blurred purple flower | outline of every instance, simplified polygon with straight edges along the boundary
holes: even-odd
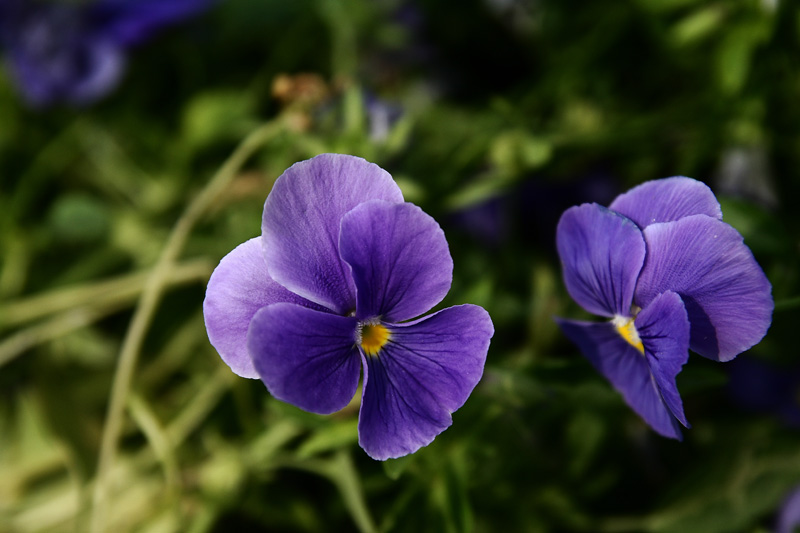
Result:
[[[618,188],[614,180],[606,172],[596,171],[568,182],[548,180],[538,175],[529,176],[524,182],[511,187],[503,192],[453,211],[448,222],[480,241],[483,245],[495,248],[512,245],[511,239],[519,239],[520,245],[530,248],[549,248],[553,246],[552,237],[561,214],[570,206],[591,200],[600,201],[613,199]],[[522,230],[516,235],[515,230]]]
[[[486,246],[497,248],[505,244],[511,224],[509,220],[511,210],[510,206],[511,202],[509,195],[497,195],[455,211],[450,217],[450,221],[453,225],[462,229]]]
[[[775,533],[795,533],[800,527],[800,486],[797,486],[786,496],[778,513],[775,530]]]
[[[781,365],[752,357],[739,357],[728,366],[729,374],[728,390],[733,400],[740,406],[748,410],[764,412],[775,415],[785,424],[792,427],[800,427],[800,368],[797,364]]]
[[[398,122],[403,115],[404,111],[400,105],[386,101],[368,93],[364,98],[364,104],[366,111],[368,122],[369,137],[372,141],[379,142],[383,142],[388,138],[393,126]]]
[[[487,311],[475,305],[454,306],[409,322],[441,301],[450,289],[453,265],[445,237],[438,224],[417,206],[403,202],[402,193],[386,171],[360,158],[335,154],[324,154],[292,166],[277,180],[265,203],[261,237],[246,241],[223,258],[209,282],[203,309],[209,340],[236,375],[261,379],[273,396],[311,412],[326,414],[345,408],[356,392],[361,367],[364,375],[359,422],[359,443],[371,457],[381,460],[405,455],[425,446],[452,423],[451,413],[463,405],[482,375],[493,326]]]
[[[688,356],[688,348],[713,360],[728,361],[760,341],[770,325],[773,306],[770,284],[738,232],[723,221],[719,204],[708,186],[689,178],[677,177],[647,182],[614,199],[609,209],[592,203],[570,208],[562,216],[557,229],[557,246],[562,263],[566,288],[574,300],[591,313],[611,318],[611,322],[597,323],[556,319],[563,331],[649,425],[663,436],[681,439],[678,422],[689,428],[675,380]]]
[[[127,49],[147,39],[159,28],[178,22],[210,6],[214,0],[100,0],[82,3],[50,2],[31,0],[0,0],[0,42],[5,52],[7,63],[25,99],[33,106],[40,107],[62,102],[74,105],[85,105],[100,99],[114,89],[124,71]]]

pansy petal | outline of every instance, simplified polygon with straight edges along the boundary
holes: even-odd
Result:
[[[362,447],[371,457],[381,460],[402,456],[411,453],[428,444],[452,423],[451,413],[461,407],[481,378],[490,340],[494,330],[488,313],[476,305],[463,305],[446,309],[412,323],[388,325],[391,338],[376,356],[365,356],[365,375],[359,424],[359,440]]]
[[[610,322],[594,323],[561,319],[556,319],[561,329],[580,349],[583,354],[601,374],[605,376],[633,410],[643,418],[655,431],[664,436],[681,440],[682,436],[678,422],[665,402],[645,357],[618,334]]]
[[[325,154],[294,164],[279,177],[265,203],[262,227],[268,269],[273,279],[291,291],[343,315],[355,309],[355,289],[348,266],[341,260],[338,249],[340,222],[343,215],[359,204],[369,200],[378,199],[396,203],[404,201],[400,190],[386,171],[358,157],[336,154]]]
[[[355,342],[357,322],[354,317],[343,317],[288,303],[277,303],[263,308],[257,312],[252,321],[248,333],[248,347],[256,370],[271,394],[279,399],[311,412],[327,414],[340,410],[350,402],[358,386],[361,362]]]
[[[452,280],[453,263],[444,234],[435,220],[412,203],[394,204],[377,200],[360,204],[342,218],[339,248],[341,256],[351,267],[357,295],[357,319],[380,317],[386,321],[395,322],[413,318],[427,311],[442,300],[449,290]]]
[[[672,177],[658,180],[649,181],[635,187],[615,199],[609,208],[628,217],[642,228],[654,223],[674,221],[690,215],[702,214],[721,220],[722,216],[720,205],[710,188],[702,182],[686,177]]]
[[[688,359],[690,328],[687,313],[679,296],[670,290],[657,297],[637,315],[634,323],[642,343],[652,373],[663,399],[672,413],[684,426],[689,427],[684,413],[681,399],[676,384],[676,377]]]
[[[640,276],[636,291],[635,303],[643,308],[660,293],[670,289],[679,294],[687,310],[691,327],[690,348],[703,356],[720,361],[727,361],[756,344],[762,339],[770,325],[774,305],[771,294],[771,285],[738,232],[726,223],[703,215],[695,215],[673,222],[651,225],[643,230],[648,249],[648,258]]]
[[[644,261],[645,253],[645,244],[640,230],[632,221],[597,204],[584,204],[568,209],[562,216],[557,227],[557,249],[562,262],[565,285],[572,298],[586,310],[597,315],[610,317],[616,315],[629,316],[637,277]]]
[[[289,302],[316,309],[316,305],[290,292],[273,281],[267,272],[260,238],[253,238],[240,245],[223,258],[212,274],[207,287],[203,308],[205,324],[209,340],[226,364],[238,375],[249,378],[259,378],[247,350],[247,332],[251,320],[258,310],[270,304],[281,302]]]

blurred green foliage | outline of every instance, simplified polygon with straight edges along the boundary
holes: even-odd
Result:
[[[772,328],[763,342],[739,358],[766,360],[786,369],[798,367],[795,330],[800,314],[800,214],[793,202],[800,197],[800,7],[786,0],[613,0],[606,2],[531,0],[396,0],[221,0],[212,11],[136,50],[120,89],[93,108],[25,109],[6,73],[0,81],[0,532],[86,531],[91,520],[102,435],[119,356],[140,298],[156,276],[164,289],[143,332],[122,414],[121,437],[103,489],[108,530],[150,532],[299,531],[632,531],[679,532],[768,531],[785,492],[800,482],[800,432],[770,412],[751,412],[732,400],[727,367],[693,355],[678,380],[691,428],[682,443],[663,439],[648,429],[556,329],[551,316],[582,316],[563,288],[553,244],[555,224],[563,208],[585,201],[604,203],[637,182],[683,174],[708,182],[721,198],[725,219],[742,233],[770,279],[777,305]],[[207,342],[201,311],[205,282],[217,261],[240,242],[259,234],[261,210],[272,183],[290,164],[324,151],[360,155],[391,171],[408,197],[441,221],[455,261],[454,286],[442,306],[470,302],[486,307],[497,328],[483,380],[446,433],[412,456],[378,464],[356,446],[357,400],[342,412],[323,418],[271,399],[260,382],[233,377]],[[266,132],[241,161],[227,159],[258,128]],[[207,185],[227,160],[231,178],[217,190]],[[155,267],[169,245],[177,257],[162,274]],[[400,110],[390,121],[377,103]]]

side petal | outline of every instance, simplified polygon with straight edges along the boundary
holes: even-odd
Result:
[[[265,203],[262,227],[268,269],[274,279],[289,290],[342,315],[348,314],[355,309],[355,289],[349,268],[340,258],[338,246],[341,217],[359,204],[369,200],[378,199],[400,204],[403,200],[400,190],[386,171],[358,157],[338,154],[324,154],[295,164],[279,177]]]
[[[561,319],[556,319],[563,333],[578,346],[583,354],[602,375],[606,377],[634,411],[657,432],[663,436],[683,440],[678,422],[661,395],[657,381],[651,372],[647,359],[635,348],[626,342],[615,330],[614,326],[608,322],[594,323]]]
[[[700,181],[685,177],[673,177],[642,183],[616,198],[608,208],[625,215],[642,228],[654,223],[674,221],[690,215],[703,214],[721,220],[722,216],[721,208],[715,196],[709,187]]]
[[[637,277],[644,261],[645,253],[645,244],[640,230],[632,221],[597,204],[584,204],[569,209],[562,215],[557,228],[557,246],[562,265],[565,285],[572,298],[585,309],[594,314],[609,317],[616,315],[629,316]]]
[[[391,339],[376,356],[363,356],[365,367],[365,377],[359,423],[359,443],[369,456],[379,460],[398,457],[411,453],[428,444],[452,423],[451,413],[461,407],[481,378],[490,340],[494,331],[490,317],[484,309],[472,304],[448,308],[412,323],[389,325]]]
[[[682,401],[676,385],[676,377],[688,359],[690,328],[688,317],[682,301],[676,293],[668,291],[656,297],[637,317],[634,323],[643,345],[650,369],[663,399],[672,413],[685,427],[689,427],[683,409]]]
[[[205,324],[210,342],[233,372],[240,376],[250,378],[259,378],[247,350],[247,332],[251,320],[258,310],[273,303],[288,302],[317,309],[316,305],[290,292],[272,280],[267,271],[260,238],[253,238],[240,245],[224,257],[211,275],[207,286],[203,309]]]
[[[393,204],[382,201],[370,201],[357,206],[342,218],[339,248],[342,259],[350,265],[357,292],[356,318],[363,319],[378,316],[389,322],[403,321],[420,315],[441,301],[449,290],[452,282],[453,263],[444,233],[434,219],[411,203]]]
[[[687,310],[691,327],[690,348],[703,356],[720,361],[727,361],[759,342],[769,328],[774,305],[771,293],[771,285],[738,232],[728,224],[704,215],[694,215],[677,221],[652,225],[645,228],[644,234],[648,249],[648,258],[639,278],[635,300],[637,305],[644,307],[660,293],[671,290],[679,294]]]
[[[354,317],[342,317],[288,303],[277,303],[263,308],[253,317],[248,333],[248,346],[257,372],[271,394],[281,400],[313,413],[328,414],[339,410],[347,405],[354,395],[358,384],[361,363],[355,341],[357,321]]]

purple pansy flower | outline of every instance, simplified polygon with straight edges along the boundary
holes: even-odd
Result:
[[[274,397],[315,413],[328,414],[346,407],[357,390],[361,368],[364,376],[358,429],[360,446],[373,458],[382,460],[409,454],[426,445],[451,424],[451,413],[462,406],[481,377],[493,328],[488,312],[475,305],[454,306],[415,320],[442,300],[451,286],[453,264],[445,237],[439,225],[417,206],[403,202],[402,193],[388,173],[376,165],[351,155],[325,154],[293,165],[277,180],[264,205],[261,236],[245,242],[224,257],[210,278],[203,309],[209,339],[231,370],[242,377],[260,378]]]
[[[0,44],[4,49],[8,65],[27,101],[34,106],[44,106],[59,102],[82,106],[95,101],[108,93],[116,86],[123,72],[127,49],[145,40],[161,27],[181,20],[210,6],[213,0],[99,0],[88,2],[47,2],[32,0],[0,0]]]
[[[566,286],[573,299],[589,312],[610,318],[610,322],[598,323],[557,319],[560,328],[623,396],[627,402],[658,434],[681,439],[678,422],[689,428],[675,381],[691,350],[711,359],[727,362],[760,341],[770,325],[773,308],[771,286],[740,234],[723,221],[720,206],[710,189],[702,183],[682,176],[646,182],[617,197],[608,208],[591,203],[569,208],[562,216],[557,229],[557,243]]]

